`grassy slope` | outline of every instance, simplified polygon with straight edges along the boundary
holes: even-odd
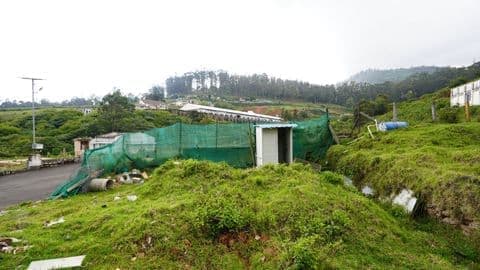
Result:
[[[336,146],[330,149],[328,160],[333,169],[337,170],[353,177],[358,186],[369,184],[375,187],[380,196],[387,196],[405,187],[412,189],[419,195],[425,196],[436,216],[443,219],[453,218],[465,225],[473,223],[472,227],[478,225],[480,221],[480,157],[480,125],[479,120],[480,108],[472,106],[472,122],[455,124],[432,122],[430,107],[433,101],[437,104],[437,112],[449,107],[448,89],[444,89],[435,93],[424,96],[417,100],[398,103],[398,114],[399,120],[408,121],[411,126],[407,129],[375,134],[377,140],[372,140],[365,133],[363,138],[347,146]],[[464,113],[463,108],[457,108],[457,115],[460,122],[464,120]],[[379,118],[384,120],[391,119],[391,112]]]
[[[0,218],[0,235],[12,236],[26,240],[35,247],[22,254],[0,254],[0,269],[12,269],[19,265],[27,266],[30,260],[87,254],[85,263],[88,269],[150,269],[167,268],[224,269],[263,268],[269,269],[317,267],[347,269],[369,268],[374,269],[406,268],[413,269],[449,269],[479,266],[479,251],[469,239],[445,226],[429,221],[411,221],[397,208],[385,208],[342,185],[342,178],[332,173],[317,174],[304,165],[296,164],[289,166],[268,166],[253,170],[234,169],[226,165],[189,160],[181,162],[168,162],[156,170],[152,178],[142,185],[117,187],[113,191],[75,196],[69,199],[37,203],[16,207]],[[65,216],[65,222],[45,229],[43,221],[55,219]],[[135,193],[139,199],[131,203],[124,197]],[[115,195],[121,196],[121,200],[113,201]]]
[[[412,124],[432,123],[431,112],[431,105],[433,101],[436,105],[437,115],[437,122],[441,121],[440,116],[442,109],[450,107],[450,90],[446,88],[433,93],[425,95],[418,99],[406,101],[397,104],[398,106],[397,114],[400,121],[407,121]],[[472,121],[480,122],[480,106],[475,106],[470,108]],[[465,122],[465,113],[463,107],[456,107],[458,122]],[[387,120],[391,120],[392,118],[391,108],[389,112],[378,119]]]

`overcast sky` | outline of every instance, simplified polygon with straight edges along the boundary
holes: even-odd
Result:
[[[33,1],[0,1],[0,101],[7,99],[27,100],[31,98],[30,83],[17,78],[20,76],[35,76],[45,78],[39,97],[57,101],[73,97],[102,96],[117,86],[126,93],[142,93],[154,84],[163,84],[168,76],[201,69],[221,69],[238,74],[265,73],[287,79],[298,79],[320,84],[338,82],[363,69],[406,67],[422,65],[455,66],[470,65],[475,59],[480,61],[480,2],[476,0],[361,0],[338,0],[324,1],[294,0],[182,1],[100,1]]]

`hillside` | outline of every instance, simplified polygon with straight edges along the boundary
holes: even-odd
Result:
[[[449,89],[443,89],[434,93],[425,95],[419,99],[398,103],[398,120],[409,122],[409,128],[384,133],[380,132],[375,133],[375,139],[371,139],[363,126],[360,138],[349,144],[333,146],[328,153],[328,164],[330,168],[353,178],[355,185],[361,188],[366,185],[373,187],[378,198],[386,198],[404,188],[412,189],[424,203],[424,207],[420,210],[445,222],[459,226],[466,232],[480,233],[480,122],[480,110],[479,106],[471,108],[471,123],[465,123],[464,108],[449,107]],[[432,122],[431,103],[437,107],[437,120]],[[383,120],[392,120],[392,111],[377,118]]]
[[[331,148],[328,154],[328,161],[330,166],[337,171],[352,177],[357,186],[371,185],[376,191],[378,197],[388,197],[393,193],[397,193],[404,188],[409,188],[425,200],[426,206],[425,210],[429,210],[431,215],[435,216],[447,222],[462,226],[466,230],[478,229],[480,224],[480,178],[480,125],[476,123],[461,124],[433,124],[416,125],[405,129],[384,133],[377,133],[374,141],[368,135],[347,146],[338,145]]]
[[[418,67],[405,68],[389,69],[368,69],[357,73],[348,78],[346,81],[352,81],[362,83],[376,84],[386,82],[388,81],[393,82],[398,82],[404,80],[410,76],[415,74],[422,73],[426,73],[431,74],[442,68],[433,66],[420,66]]]
[[[211,97],[233,97],[249,99],[264,99],[288,101],[300,101],[314,103],[334,104],[352,107],[362,100],[373,100],[380,94],[388,96],[391,101],[402,101],[417,98],[442,88],[449,87],[459,82],[468,81],[480,77],[480,61],[467,67],[445,67],[441,68],[431,67],[418,67],[410,69],[397,69],[382,71],[366,71],[355,77],[372,76],[372,80],[379,81],[374,83],[358,82],[350,80],[334,85],[319,85],[303,81],[282,79],[264,74],[241,75],[231,74],[225,71],[211,71],[205,70],[185,73],[179,76],[173,76],[166,79],[166,87],[168,94],[173,97],[195,95],[205,95]]]
[[[18,245],[33,245],[29,250],[15,254],[0,254],[2,269],[12,269],[18,266],[26,266],[32,260],[64,256],[87,255],[84,264],[88,269],[179,269],[356,269],[360,268],[379,269],[405,268],[412,269],[453,269],[480,266],[478,243],[447,227],[429,220],[411,221],[400,208],[380,205],[343,185],[343,178],[330,172],[318,173],[302,164],[270,166],[246,170],[234,169],[224,164],[189,160],[184,161],[171,161],[156,169],[152,177],[143,185],[115,187],[112,191],[80,195],[67,199],[27,204],[12,208],[0,217],[0,229],[2,235],[15,237],[27,241]],[[46,220],[55,220],[63,216],[66,222],[49,227],[43,225]],[[126,195],[138,195],[138,200],[128,201]]]
[[[437,117],[436,122],[450,122],[452,123],[465,121],[465,111],[463,107],[450,107],[450,88],[444,88],[433,93],[424,95],[417,99],[402,102],[397,104],[397,115],[399,120],[407,121],[411,124],[428,123],[432,123],[431,107],[432,103],[435,104]],[[480,106],[474,106],[470,108],[471,120],[475,122],[480,122]],[[390,107],[390,111],[384,115],[378,118],[384,120],[392,119],[392,110]]]
[[[54,156],[62,154],[64,149],[67,154],[73,154],[73,139],[78,137],[87,136],[91,137],[108,132],[104,124],[99,121],[97,113],[93,113],[86,116],[79,110],[68,108],[43,108],[36,111],[36,130],[37,142],[44,144],[43,155]],[[32,126],[32,112],[28,109],[13,109],[11,110],[0,110],[0,159],[18,157],[27,157],[31,152]],[[190,121],[189,119],[164,111],[136,111],[123,119],[122,118],[120,132],[144,130],[155,127],[159,127],[175,123],[179,121]]]

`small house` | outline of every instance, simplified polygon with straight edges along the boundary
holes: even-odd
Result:
[[[74,139],[74,154],[75,158],[81,160],[85,151],[89,149],[89,143],[91,139],[90,137],[81,137],[83,138],[78,138]]]
[[[267,164],[290,163],[293,161],[293,134],[292,129],[296,127],[296,124],[279,124],[274,123],[270,124],[260,124],[255,126],[256,138],[256,165],[261,166]]]

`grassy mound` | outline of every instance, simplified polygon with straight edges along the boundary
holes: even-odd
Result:
[[[245,268],[262,269],[322,269],[326,268],[351,269],[365,268],[376,269],[404,268],[417,269],[448,269],[479,266],[479,252],[477,247],[459,232],[429,220],[413,222],[399,209],[381,206],[352,189],[343,186],[343,178],[333,173],[316,173],[307,166],[299,164],[272,166],[248,170],[233,169],[225,164],[189,160],[168,162],[155,170],[153,176],[144,185],[116,187],[113,191],[80,195],[68,199],[28,204],[12,208],[0,218],[0,234],[25,240],[34,247],[18,254],[0,254],[0,268],[13,269],[18,265],[27,266],[31,260],[87,254],[85,262],[88,269],[241,269]],[[46,228],[42,223],[64,216],[65,222]],[[135,194],[139,198],[135,201],[128,201],[125,196]],[[116,195],[122,199],[113,200]]]
[[[384,133],[378,133],[375,141],[366,136],[347,146],[335,146],[329,150],[328,157],[329,164],[336,170],[352,177],[357,186],[362,186],[367,184],[372,186],[378,191],[378,195],[386,197],[398,192],[405,187],[413,190],[427,202],[427,207],[430,213],[448,222],[464,226],[464,229],[474,229],[480,221],[480,125],[476,123],[455,124],[419,125],[405,129]]]

